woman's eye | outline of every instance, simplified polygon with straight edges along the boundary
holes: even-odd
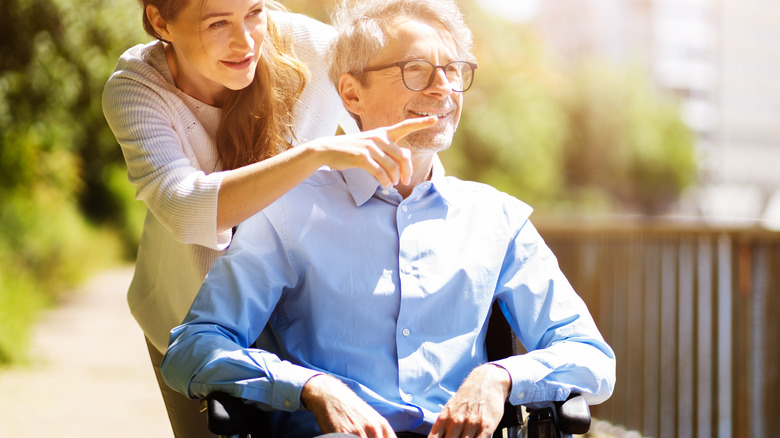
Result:
[[[250,17],[255,17],[261,14],[262,14],[263,10],[262,8],[258,8],[251,11],[250,12],[247,16]]]
[[[209,28],[214,29],[220,28],[225,26],[226,24],[227,26],[227,21],[225,20],[221,20],[210,24],[209,27]]]

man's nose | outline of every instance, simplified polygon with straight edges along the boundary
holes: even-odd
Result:
[[[443,95],[448,96],[453,93],[452,84],[446,75],[442,68],[437,68],[434,75],[433,81],[429,87],[424,91]]]

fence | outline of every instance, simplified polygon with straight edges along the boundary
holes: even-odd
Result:
[[[773,437],[780,417],[780,277],[780,233],[752,230],[718,230],[689,227],[635,226],[580,228],[546,227],[537,222],[540,231],[558,257],[562,269],[588,305],[602,332],[616,353],[618,364],[616,389],[610,400],[591,409],[594,416],[653,437]]]

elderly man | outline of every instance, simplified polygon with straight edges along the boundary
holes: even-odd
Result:
[[[598,331],[586,307],[559,269],[555,258],[528,219],[531,207],[488,186],[444,176],[434,154],[449,147],[461,114],[464,92],[471,86],[476,68],[470,53],[471,34],[452,0],[369,0],[338,11],[331,75],[346,106],[364,131],[412,118],[436,117],[435,125],[394,140],[412,152],[413,180],[385,189],[365,170],[321,170],[271,206],[241,225],[229,250],[212,268],[183,324],[173,330],[162,371],[168,385],[193,398],[220,390],[255,402],[272,413],[276,436],[299,437],[339,431],[364,436],[392,436],[399,432],[448,437],[488,437],[502,416],[504,400],[517,404],[566,399],[571,392],[584,393],[591,404],[609,398],[615,381],[615,356]],[[528,353],[487,363],[484,342],[492,304],[496,300]]]

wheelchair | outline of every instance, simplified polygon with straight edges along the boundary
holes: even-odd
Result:
[[[588,404],[582,395],[573,394],[565,401],[551,402],[547,407],[536,409],[529,409],[525,417],[521,407],[506,403],[503,416],[493,436],[497,438],[569,438],[576,434],[586,434],[590,428],[591,418]],[[209,430],[223,438],[272,438],[270,424],[265,412],[254,406],[245,404],[243,400],[224,393],[214,392],[201,400],[202,410],[206,411]],[[486,345],[489,360],[495,360],[517,354],[517,340],[497,303],[494,303],[492,314],[489,324]]]

